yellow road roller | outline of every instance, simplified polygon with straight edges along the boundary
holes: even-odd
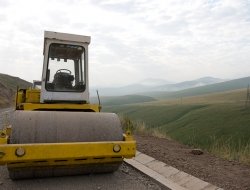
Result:
[[[90,104],[89,99],[88,55],[88,47],[91,38],[88,36],[45,31],[44,36],[43,64],[42,81],[35,81],[32,88],[24,89],[18,89],[16,97],[16,109],[11,116],[10,125],[5,126],[0,132],[0,165],[7,165],[10,177],[12,179],[34,178],[95,173],[113,172],[117,170],[125,158],[131,158],[135,156],[136,148],[136,143],[129,131],[122,131],[121,123],[117,115],[113,113],[100,113],[101,106],[97,104]]]

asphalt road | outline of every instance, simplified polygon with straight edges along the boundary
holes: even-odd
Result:
[[[151,190],[158,190],[165,189],[153,181],[149,178],[130,167],[125,164],[123,164],[117,172],[106,174],[97,174],[77,176],[48,178],[38,179],[18,180],[14,181],[10,180],[8,174],[7,167],[3,166],[0,167],[0,189],[5,190],[5,189],[10,190],[14,189],[23,190],[32,190],[30,189],[39,190],[65,190],[69,189],[82,190],[116,190],[120,189],[137,190],[142,190],[146,189]]]
[[[85,190],[83,189],[94,190],[117,190],[123,189],[140,190],[149,189],[151,190],[166,189],[148,177],[133,168],[129,166],[124,163],[116,172],[107,174],[97,174],[77,176],[48,178],[36,179],[19,180],[13,181],[9,178],[8,171],[6,166],[0,166],[0,189],[3,190],[7,189],[14,190],[28,190],[32,189],[39,190],[57,190],[78,189]],[[10,109],[0,109],[0,130],[5,122],[9,122],[9,113]]]

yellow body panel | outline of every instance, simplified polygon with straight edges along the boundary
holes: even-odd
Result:
[[[17,94],[16,101],[16,109],[19,110],[30,110],[28,111],[35,110],[79,110],[86,111],[99,112],[101,108],[101,106],[100,105],[84,103],[84,104],[64,103],[40,103],[40,93],[41,93],[39,89],[20,89]]]
[[[115,161],[122,161],[123,158],[132,158],[135,153],[135,144],[132,140],[131,142],[100,142],[62,143],[55,143],[33,144],[22,144],[0,145],[0,161],[0,165],[6,164],[17,167],[33,165],[39,162],[40,164],[43,163],[46,165],[55,165],[62,164],[62,162],[69,164],[78,164],[103,163]],[[16,150],[22,148],[25,152],[24,156],[20,157],[16,155]],[[114,145],[120,145],[121,151],[116,153],[113,150]]]
[[[23,103],[39,103],[40,101],[40,93],[41,93],[40,89],[34,89],[28,88],[30,89],[19,89],[16,95],[17,96],[16,100],[17,105]]]
[[[27,89],[26,92],[26,96],[25,98],[27,103],[39,103],[40,101],[40,90],[38,89]]]
[[[7,144],[10,132],[10,128],[8,128],[0,131],[0,165],[8,164],[9,167],[27,167],[34,166],[65,165],[84,164],[105,163],[118,162],[123,160],[123,158],[131,158],[135,156],[136,150],[136,144],[134,140],[130,134],[124,135],[124,141],[95,142],[56,143],[46,143],[24,144]],[[120,146],[120,151],[115,153],[114,149],[115,144]],[[22,155],[18,155],[16,151],[21,150],[25,153]]]

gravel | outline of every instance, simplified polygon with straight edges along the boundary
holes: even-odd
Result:
[[[203,151],[203,154],[195,155],[191,153],[192,148],[179,143],[173,140],[171,140],[149,136],[136,136],[137,143],[137,147],[140,152],[144,153],[178,169],[215,185],[223,188],[227,190],[250,190],[250,165],[245,165],[235,161],[229,161],[212,155],[207,152]]]
[[[4,165],[0,167],[0,190],[10,190],[14,189],[23,190],[65,190],[69,189],[80,190],[115,190],[125,189],[138,190],[156,190],[167,189],[162,186],[158,184],[143,174],[132,168],[124,163],[121,166],[118,171],[113,173],[103,174],[97,174],[77,176],[63,177],[44,178],[38,179],[33,179],[19,180],[13,181],[9,178],[7,169]]]

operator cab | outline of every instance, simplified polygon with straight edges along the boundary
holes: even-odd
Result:
[[[90,42],[90,36],[85,36],[53,32],[45,31],[44,48],[44,61],[43,70],[40,103],[56,103],[60,102],[69,103],[84,103],[89,102],[88,75],[88,46]]]

